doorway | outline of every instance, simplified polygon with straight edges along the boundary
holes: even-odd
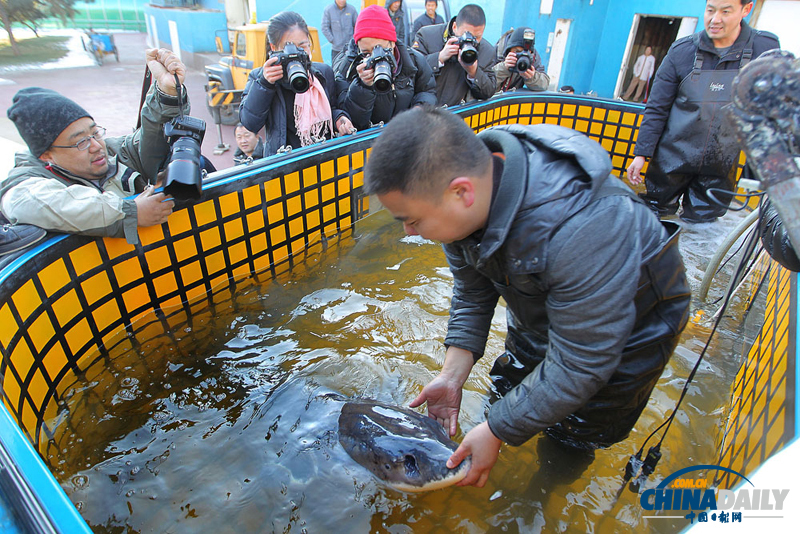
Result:
[[[549,90],[554,91],[559,87],[559,81],[565,54],[571,21],[570,19],[558,19],[556,23],[555,30],[553,34],[552,44],[548,43],[551,48],[547,69],[546,71],[550,77],[550,81]]]
[[[630,83],[633,77],[633,67],[638,57],[643,54],[649,45],[652,49],[652,53],[655,59],[655,68],[653,72],[657,71],[674,40],[694,32],[698,19],[694,17],[669,17],[654,15],[644,15],[636,14],[631,28],[631,33],[621,69],[614,95],[616,97],[622,95]],[[641,98],[645,102],[653,79],[652,78]]]

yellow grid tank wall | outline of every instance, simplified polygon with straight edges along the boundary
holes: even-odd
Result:
[[[300,266],[309,255],[318,254],[334,241],[347,238],[354,223],[369,213],[369,199],[363,195],[363,167],[378,129],[215,174],[196,205],[179,204],[165,225],[140,229],[141,244],[132,247],[123,240],[64,236],[53,238],[0,270],[0,387],[4,404],[42,455],[54,435],[44,422],[55,418],[64,386],[95,377],[97,366],[107,365],[108,351],[123,352],[129,346],[147,344],[178,324],[208,312],[209,308],[228,299],[233,288],[258,282],[259,277],[279,277]],[[621,102],[566,95],[535,95],[519,93],[455,109],[476,132],[499,124],[557,124],[583,132],[599,142],[610,153],[615,175],[622,176],[630,162],[643,107]]]

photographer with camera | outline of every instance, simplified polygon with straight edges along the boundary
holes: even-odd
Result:
[[[7,113],[30,150],[16,154],[15,167],[0,184],[0,206],[3,214],[11,223],[35,225],[46,230],[96,236],[125,237],[129,243],[138,243],[137,226],[159,225],[167,221],[174,204],[164,193],[153,193],[158,173],[170,154],[170,147],[162,126],[181,113],[175,79],[182,85],[187,70],[175,54],[167,49],[151,49],[146,52],[147,65],[154,81],[146,97],[141,113],[141,128],[123,137],[104,138],[106,129],[95,123],[91,115],[78,104],[50,89],[31,87],[18,90]],[[188,113],[188,102],[184,101],[184,112]],[[141,192],[135,199],[127,197]]]
[[[250,131],[257,132],[264,128],[266,136],[264,156],[270,156],[288,148],[300,148],[332,138],[334,134],[345,135],[356,131],[346,113],[337,107],[335,101],[335,83],[333,71],[326,63],[311,63],[312,42],[308,27],[302,16],[294,12],[284,11],[273,16],[269,21],[267,36],[269,44],[268,57],[264,65],[251,71],[243,93],[240,109],[240,122]]]
[[[532,91],[546,91],[550,83],[550,78],[546,73],[539,54],[534,48],[535,36],[534,30],[526,27],[521,27],[513,30],[505,44],[503,54],[503,61],[495,65],[494,70],[496,76],[498,92],[518,89],[524,87]]]
[[[397,114],[414,106],[426,104],[436,105],[435,82],[430,68],[420,53],[407,47],[397,39],[394,27],[386,9],[376,5],[363,9],[356,22],[354,37],[334,64],[339,106],[349,114],[355,126],[360,130],[381,122],[386,123]]]
[[[486,22],[485,14],[481,6],[469,4],[461,8],[457,16],[448,23],[423,27],[417,33],[412,47],[420,51],[425,56],[435,76],[437,101],[439,105],[453,106],[471,100],[482,100],[490,98],[496,92],[496,79],[493,67],[496,62],[496,54],[495,47],[483,38]]]

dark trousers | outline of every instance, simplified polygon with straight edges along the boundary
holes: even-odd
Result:
[[[714,195],[719,204],[711,200],[707,193],[708,189],[713,188],[731,192],[735,191],[735,169],[728,176],[672,173],[663,173],[655,162],[651,162],[646,175],[645,183],[647,192],[639,196],[660,216],[675,214],[680,204],[683,209],[682,218],[690,222],[702,222],[711,221],[725,214],[732,199],[732,195],[724,194]]]
[[[559,422],[545,430],[546,435],[569,448],[587,451],[610,446],[627,438],[648,402],[651,394],[678,341],[677,336],[624,355],[626,360],[603,388],[582,407]],[[519,358],[507,352],[496,361],[490,373],[496,401],[521,382],[532,370],[529,359],[522,363]]]

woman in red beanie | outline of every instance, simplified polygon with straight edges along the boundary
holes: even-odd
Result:
[[[427,104],[432,106],[436,104],[436,84],[430,67],[421,53],[409,48],[397,40],[395,27],[384,7],[373,5],[362,10],[357,19],[353,38],[337,58],[333,68],[336,74],[337,105],[349,115],[355,127],[362,130],[381,123],[386,123],[395,115],[414,106]],[[376,71],[387,67],[390,80],[375,84]],[[370,57],[384,53],[386,60],[370,66]]]
[[[353,124],[347,114],[336,105],[335,79],[331,67],[323,63],[311,63],[312,43],[308,28],[302,16],[294,12],[285,11],[277,14],[270,19],[267,34],[269,43],[268,58],[263,66],[251,71],[243,94],[240,109],[240,123],[254,134],[266,127],[265,157],[271,155],[286,147],[299,148],[332,138],[335,132],[342,135],[354,132]],[[285,69],[280,62],[279,53],[285,50],[288,44],[292,44],[307,55],[306,73],[308,80],[307,90],[299,93],[287,79]]]

